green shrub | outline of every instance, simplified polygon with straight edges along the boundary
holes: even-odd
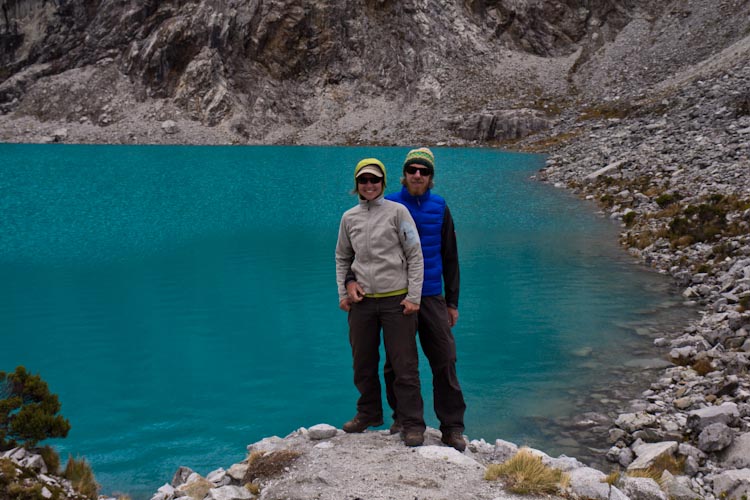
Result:
[[[614,205],[615,201],[614,197],[609,194],[605,194],[600,197],[600,202],[605,206],[610,207]]]
[[[58,413],[61,407],[57,396],[50,393],[47,384],[37,375],[30,375],[23,366],[18,366],[13,374],[0,371],[0,421],[0,447],[12,447],[21,444],[27,448],[34,448],[37,443],[48,438],[61,438],[66,437],[70,429],[70,423]]]
[[[96,499],[98,494],[99,486],[95,480],[93,472],[90,466],[86,461],[85,458],[75,459],[70,455],[64,472],[63,477],[71,481],[73,487],[77,492],[86,497],[92,499]]]
[[[678,200],[678,197],[674,194],[664,193],[656,198],[655,201],[660,208],[664,208],[672,204]]]
[[[634,211],[630,211],[632,212],[628,212],[623,215],[623,221],[627,226],[631,226],[635,220],[636,214]]]

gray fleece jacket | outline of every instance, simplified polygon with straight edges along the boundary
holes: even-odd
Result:
[[[423,259],[419,237],[414,221],[407,208],[398,203],[386,200],[382,196],[372,201],[360,200],[358,205],[348,210],[343,214],[340,225],[335,255],[339,301],[347,297],[344,281],[350,266],[366,294],[382,294],[404,289],[408,290],[406,299],[415,304],[420,304],[423,279]]]

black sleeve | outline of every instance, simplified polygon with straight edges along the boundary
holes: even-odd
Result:
[[[441,253],[443,269],[443,276],[445,291],[445,297],[448,307],[458,309],[460,276],[457,245],[454,222],[449,209],[446,204],[442,227],[441,240]]]
[[[349,282],[353,281],[356,281],[356,276],[350,267],[345,277],[345,287]]]

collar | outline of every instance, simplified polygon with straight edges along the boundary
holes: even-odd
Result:
[[[406,186],[402,186],[402,195],[405,199],[420,203],[424,202],[430,198],[431,190],[428,188],[422,195],[416,196],[410,194]]]
[[[359,198],[359,205],[363,208],[368,208],[371,206],[379,206],[383,205],[384,201],[384,194],[382,194],[375,199],[371,201],[366,200],[362,198]]]

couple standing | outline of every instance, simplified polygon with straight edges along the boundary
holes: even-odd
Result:
[[[456,373],[456,350],[451,328],[458,321],[459,270],[456,240],[452,216],[443,198],[431,192],[435,171],[433,154],[427,147],[409,151],[403,163],[402,190],[385,196],[386,170],[382,162],[371,157],[357,163],[354,174],[359,203],[342,216],[336,250],[336,268],[340,308],[348,312],[350,345],[352,349],[355,385],[360,393],[355,417],[343,425],[345,432],[358,432],[384,424],[379,373],[379,348],[381,327],[386,353],[384,372],[387,400],[393,411],[392,435],[400,431],[406,446],[423,445],[425,427],[419,377],[416,332],[418,327],[421,345],[432,369],[435,413],[440,421],[442,442],[462,452],[466,446],[463,436],[465,403]]]

